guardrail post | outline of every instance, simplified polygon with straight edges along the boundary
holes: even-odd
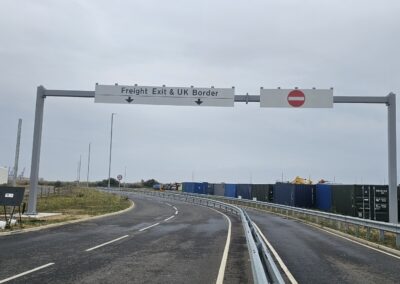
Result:
[[[383,230],[379,230],[379,241],[382,242],[383,242],[385,238],[384,235],[384,231]]]
[[[399,248],[400,248],[400,235],[398,232],[396,235],[396,247]]]
[[[371,228],[369,227],[367,227],[366,235],[366,239],[369,240],[371,236]]]

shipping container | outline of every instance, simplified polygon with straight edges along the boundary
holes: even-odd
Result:
[[[251,189],[251,185],[249,184],[237,184],[236,186],[237,194],[238,198],[239,196],[244,199],[252,199]]]
[[[291,206],[307,208],[313,208],[313,198],[314,186],[312,185],[293,184],[285,183],[277,183],[274,187],[273,193],[274,199],[274,203],[276,203]]]
[[[236,198],[237,196],[237,189],[236,184],[224,184],[224,195],[225,197],[229,197]]]
[[[251,188],[252,199],[256,198],[257,201],[269,202],[273,202],[273,185],[271,184],[253,184],[252,183]]]
[[[195,193],[195,183],[193,182],[183,182],[182,185],[182,191],[188,193]]]
[[[367,219],[388,222],[388,204],[389,206],[388,197],[388,186],[382,185],[332,185],[332,212],[345,215]]]
[[[210,195],[214,195],[214,184],[210,183],[208,183],[207,190],[207,194]]]
[[[224,196],[225,191],[224,184],[222,183],[218,184],[214,184],[214,195],[219,196]]]
[[[327,211],[331,211],[332,203],[332,192],[331,185],[329,184],[318,184],[316,185],[315,196],[315,208],[320,210]]]

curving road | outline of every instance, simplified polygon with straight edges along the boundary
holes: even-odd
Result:
[[[228,223],[223,215],[210,209],[181,202],[145,197],[140,195],[128,194],[135,201],[135,208],[123,214],[29,233],[0,237],[0,283],[8,279],[10,283],[215,283],[218,275],[222,257],[227,239]],[[249,282],[251,271],[248,260],[248,254],[241,228],[241,222],[234,217],[229,217],[232,221],[232,239],[225,274],[225,283],[240,283]]]

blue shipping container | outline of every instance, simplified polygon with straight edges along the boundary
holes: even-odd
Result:
[[[195,187],[194,189],[194,193],[201,194],[207,194],[208,183],[195,183],[194,187]]]
[[[191,193],[195,193],[195,183],[193,182],[183,182],[182,185],[182,191],[184,192]]]
[[[236,198],[237,197],[237,193],[236,184],[224,184],[224,195],[225,197],[229,197]]]
[[[241,196],[241,198],[246,199],[252,199],[251,189],[251,185],[249,184],[237,184],[236,187],[237,191],[237,195],[238,197]]]
[[[316,200],[315,207],[318,209],[326,211],[331,211],[332,203],[332,186],[328,184],[317,184],[316,187]]]
[[[286,205],[291,206],[309,208],[313,207],[313,185],[290,184],[288,183],[277,183],[274,187],[273,196],[274,194],[274,203]]]

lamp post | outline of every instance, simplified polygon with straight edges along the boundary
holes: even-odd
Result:
[[[110,189],[110,184],[111,172],[111,168],[112,152],[112,147],[113,131],[113,118],[116,113],[112,113],[111,116],[111,126],[110,143],[109,160],[109,166],[108,183],[108,189]]]

